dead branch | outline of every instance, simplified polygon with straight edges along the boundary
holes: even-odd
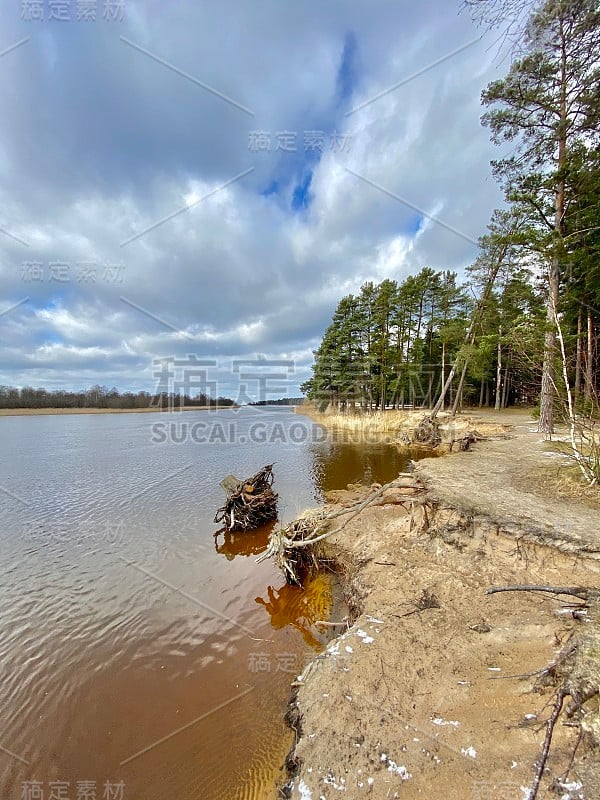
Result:
[[[527,800],[536,800],[537,795],[549,753],[554,729],[561,712],[565,697],[568,693],[564,687],[561,687],[557,694],[551,715],[547,723],[546,733],[535,776],[531,787],[527,796]]]
[[[487,589],[485,594],[489,595],[501,592],[513,591],[532,592],[543,592],[558,595],[564,595],[573,596],[586,601],[600,597],[600,590],[588,587],[561,587],[538,585],[524,585],[493,586]]]

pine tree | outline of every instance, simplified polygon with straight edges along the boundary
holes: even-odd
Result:
[[[560,287],[565,267],[565,222],[570,204],[577,198],[571,179],[573,157],[582,147],[589,148],[598,140],[598,113],[600,108],[600,12],[595,0],[548,0],[533,13],[526,27],[523,46],[525,54],[514,61],[506,79],[491,83],[483,94],[483,103],[493,107],[483,117],[496,143],[515,142],[515,151],[512,157],[494,163],[495,173],[503,182],[508,200],[528,206],[535,215],[539,232],[538,243],[545,256],[548,280],[547,299],[547,317],[540,403],[539,430],[548,435],[553,432],[553,388],[555,381],[553,366],[555,358],[554,309],[560,305]]]

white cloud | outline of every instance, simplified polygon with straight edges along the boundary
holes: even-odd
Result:
[[[383,1],[376,16],[363,2],[235,3],[227,17],[220,7],[184,2],[168,8],[154,0],[132,2],[120,33],[256,112],[253,118],[120,41],[106,26],[25,27],[32,42],[3,58],[0,86],[2,103],[0,225],[29,242],[30,248],[3,236],[0,257],[1,310],[28,296],[29,302],[0,318],[0,379],[5,383],[80,385],[89,381],[152,389],[152,359],[190,352],[226,360],[260,351],[277,358],[292,353],[300,363],[298,382],[306,376],[311,356],[339,298],[368,280],[401,279],[423,267],[460,269],[476,255],[474,246],[415,210],[415,206],[477,239],[501,196],[489,176],[488,162],[494,151],[479,124],[479,93],[494,75],[486,41],[476,44],[347,117],[345,113],[471,40],[478,32],[453,4],[431,0],[412,9]],[[350,134],[347,150],[338,154],[327,147],[319,163],[302,158],[302,132],[319,129]],[[298,152],[252,152],[248,147],[250,130],[298,132]],[[347,34],[355,35],[357,50],[352,97],[340,102],[338,72]],[[305,170],[313,170],[310,208],[298,213],[290,208],[295,185]],[[52,260],[70,264],[68,282],[50,281],[48,273]],[[26,281],[23,262],[39,261],[45,270],[43,281]],[[98,264],[94,281],[78,279],[78,265],[85,261]],[[250,167],[255,171],[208,198],[204,196]],[[408,201],[408,205],[348,173],[347,168]],[[7,26],[16,41],[25,29],[16,14]],[[121,265],[120,280],[107,280],[108,265]],[[155,224],[187,204],[194,206],[159,225]],[[275,181],[277,191],[264,195]]]

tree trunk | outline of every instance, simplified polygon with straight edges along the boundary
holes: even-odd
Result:
[[[468,362],[469,361],[465,360],[459,383],[454,401],[452,408],[451,415],[453,418],[456,415],[458,408],[462,403],[462,398],[464,383],[468,366]]]
[[[476,335],[476,326],[478,323],[484,307],[491,292],[498,273],[506,254],[507,246],[505,243],[501,248],[500,252],[496,261],[491,268],[487,283],[482,295],[472,315],[467,333],[465,337],[465,344],[473,345]],[[448,391],[452,392],[452,382],[457,369],[460,353],[456,358],[451,368],[447,379],[443,386],[438,399],[432,411],[431,418],[434,419],[441,409],[443,405],[445,396]],[[464,364],[468,363],[467,357]]]
[[[508,359],[504,371],[504,382],[502,394],[501,408],[504,409],[507,407],[508,401],[509,386],[510,382],[509,368]]]
[[[442,341],[442,350],[441,373],[441,387],[443,387],[445,383],[445,357],[446,353],[445,348],[445,341]],[[441,410],[444,411],[445,402],[445,398],[443,395],[441,398]]]
[[[574,392],[576,401],[580,395],[581,391],[581,366],[583,354],[582,345],[583,312],[583,307],[580,305],[578,313],[577,328],[576,351],[575,377]]]
[[[502,374],[502,345],[501,341],[502,331],[502,327],[500,324],[498,332],[497,355],[496,385],[495,404],[495,410],[499,411],[501,407]]]
[[[553,402],[555,346],[555,315],[559,300],[559,284],[560,266],[557,254],[552,257],[550,267],[547,306],[547,329],[545,337],[538,431],[548,436],[554,433]],[[561,242],[564,235],[565,198],[565,182],[564,173],[567,157],[567,126],[568,122],[567,105],[567,60],[566,39],[562,21],[560,25],[561,48],[560,105],[557,133],[558,156],[557,165],[559,177],[555,189],[555,203],[554,230]]]
[[[588,309],[587,318],[587,347],[585,375],[585,394],[584,399],[586,406],[591,403],[594,392],[593,370],[594,362],[594,330],[592,314],[590,309]]]

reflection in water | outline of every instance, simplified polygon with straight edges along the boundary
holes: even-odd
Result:
[[[255,602],[265,607],[270,617],[271,626],[275,629],[281,629],[290,625],[300,632],[305,642],[315,650],[320,651],[326,642],[326,638],[320,635],[314,627],[317,621],[329,619],[333,605],[331,578],[321,573],[308,582],[303,589],[286,583],[277,590],[272,585],[267,588],[268,600],[258,596]]]
[[[2,730],[0,760],[0,798],[21,796],[23,781],[43,781],[39,794],[50,795],[49,780],[85,781],[125,780],[130,800],[160,800],[168,795],[183,800],[258,800],[273,795],[273,784],[293,740],[283,721],[291,677],[285,670],[251,670],[259,655],[273,665],[284,652],[301,661],[325,643],[315,621],[336,615],[337,586],[321,575],[304,590],[285,586],[274,562],[255,563],[255,556],[265,549],[270,528],[221,537],[210,547],[214,510],[223,503],[218,478],[234,470],[250,475],[266,463],[276,462],[276,486],[280,499],[281,524],[322,499],[324,490],[343,487],[350,481],[385,481],[406,464],[395,448],[347,445],[338,441],[296,442],[289,435],[241,446],[256,424],[285,432],[299,421],[288,409],[241,408],[211,412],[209,422],[226,430],[235,423],[236,436],[212,446],[190,437],[154,442],[154,425],[182,425],[181,415],[67,415],[0,418],[0,435],[4,449],[16,457],[0,460],[0,483],[11,491],[0,495],[0,605],[2,612],[0,639]],[[185,424],[207,424],[207,411],[185,413]],[[191,465],[185,480],[177,479],[183,463]]]
[[[232,560],[237,556],[248,556],[260,554],[266,549],[269,536],[277,523],[274,521],[266,524],[260,527],[255,530],[243,532],[230,532],[223,528],[218,531],[214,534],[216,552],[225,556],[228,560]],[[223,543],[219,545],[219,537],[223,533]]]
[[[398,473],[406,470],[411,459],[419,457],[414,451],[402,452],[397,446],[381,444],[353,444],[337,440],[333,437],[329,442],[317,443],[312,446],[314,480],[322,492],[345,488],[348,483],[356,483],[369,484],[373,482],[386,483],[397,477]]]

